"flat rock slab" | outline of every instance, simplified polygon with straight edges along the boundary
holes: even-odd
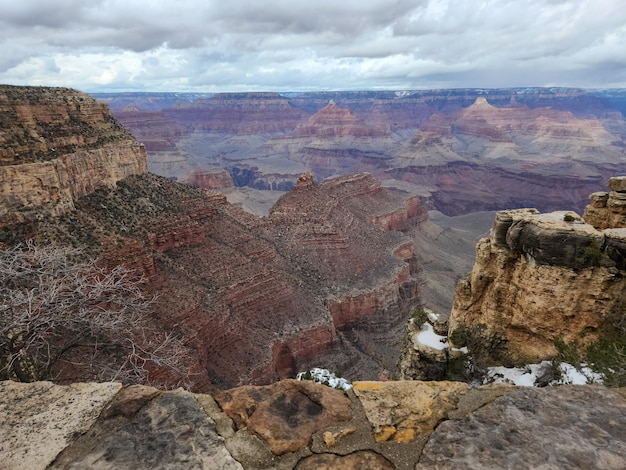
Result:
[[[92,426],[105,406],[109,403],[122,387],[120,383],[85,383],[60,386],[48,382],[22,383],[5,381],[0,383],[0,444],[1,468],[14,469],[45,469],[63,449]]]
[[[451,420],[441,423],[431,435],[416,469],[525,469],[529,468],[554,469],[626,469],[626,399],[616,391],[600,387],[584,386],[567,387],[527,388],[517,389],[458,421]]]
[[[269,443],[273,452],[278,455],[298,450],[309,443],[314,432],[322,430],[326,427],[351,418],[350,401],[343,392],[308,381],[284,380],[269,386],[245,386],[218,394],[215,398],[224,411],[236,424],[239,429],[247,428]]]
[[[230,454],[225,448],[224,439],[217,434],[214,423],[207,415],[191,393],[181,390],[164,393],[153,399],[118,430],[105,438],[94,448],[72,463],[68,468],[108,470],[121,469],[161,468],[185,470],[189,468],[235,470],[244,468]]]
[[[468,384],[457,382],[446,382],[390,381],[388,382],[354,382],[353,388],[356,395],[362,404],[368,419],[374,429],[376,441],[380,442],[390,440],[407,443],[412,441],[419,435],[429,434],[441,420],[446,419],[449,412],[455,410],[460,399],[470,388]]]

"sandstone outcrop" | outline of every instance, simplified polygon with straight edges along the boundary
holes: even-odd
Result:
[[[624,234],[618,229],[598,230],[583,221],[577,214],[565,211],[542,214],[532,208],[498,212],[488,238],[482,239],[477,246],[475,264],[471,274],[465,279],[459,282],[450,319],[449,332],[473,329],[473,334],[480,335],[486,353],[494,363],[532,363],[553,357],[556,352],[552,341],[556,337],[560,337],[567,342],[577,340],[586,343],[611,332],[624,300]]]
[[[626,228],[626,177],[623,176],[610,178],[608,184],[610,192],[595,192],[589,196],[591,202],[585,209],[583,217],[586,222],[598,229],[615,228],[615,229]]]
[[[117,181],[129,176],[146,172],[146,153],[144,147],[140,144],[110,116],[107,106],[85,94],[66,89],[0,86],[0,219],[0,223],[15,223],[47,215],[57,216],[72,210],[77,199],[101,188],[114,188]]]
[[[355,383],[356,391],[340,392],[319,384],[287,381],[264,387],[246,387],[225,391],[216,398],[224,408],[223,412],[211,395],[190,393],[182,390],[162,391],[147,387],[123,387],[112,383],[59,386],[44,382],[28,384],[0,382],[0,461],[3,468],[54,469],[89,468],[97,469],[166,467],[171,469],[206,468],[277,470],[318,468],[391,469],[523,468],[532,467],[561,468],[622,469],[626,464],[626,392],[622,389],[610,389],[594,386],[567,386],[532,389],[507,386],[471,388],[461,383],[408,381]],[[398,425],[396,434],[379,432]],[[328,443],[328,434],[339,436],[335,442]]]

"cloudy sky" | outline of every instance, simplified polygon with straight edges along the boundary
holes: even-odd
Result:
[[[272,91],[537,86],[626,87],[626,0],[0,0],[0,84],[68,86],[85,91]]]

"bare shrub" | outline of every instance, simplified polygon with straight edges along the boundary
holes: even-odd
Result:
[[[154,299],[146,298],[140,289],[141,279],[135,279],[126,268],[119,266],[109,272],[97,267],[94,260],[88,260],[79,249],[52,245],[40,247],[29,241],[27,244],[0,250],[0,378],[26,382],[44,379],[62,381],[97,380],[150,383],[155,381],[150,375],[163,375],[163,369],[174,370],[177,377],[184,376],[181,359],[185,356],[185,349],[180,341],[171,334],[160,333],[152,328],[149,320]]]

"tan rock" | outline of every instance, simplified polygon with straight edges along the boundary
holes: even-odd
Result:
[[[563,213],[537,214],[514,211],[505,211],[512,217],[508,225],[502,222],[502,217],[497,218],[489,238],[485,238],[478,243],[476,260],[472,273],[458,284],[449,326],[451,334],[463,326],[481,329],[479,342],[485,346],[482,352],[492,363],[532,363],[555,356],[553,337],[560,336],[567,342],[578,338],[581,332],[587,332],[584,342],[597,338],[598,332],[610,327],[609,316],[621,299],[625,285],[616,268],[623,269],[623,256],[626,245],[621,234],[600,231],[580,221],[565,221]]]
[[[226,414],[234,421],[238,428],[247,428],[269,443],[273,452],[278,455],[295,451],[308,444],[314,432],[337,423],[351,419],[350,400],[341,391],[308,381],[284,380],[270,386],[245,386],[217,394],[215,398]]]
[[[323,432],[323,439],[325,443],[328,447],[334,447],[342,438],[355,432],[355,428],[347,428],[335,433],[329,431]]]
[[[71,442],[90,428],[99,416],[102,410],[123,387],[118,383],[87,383],[58,386],[49,382],[21,383],[5,381],[0,383],[0,394],[3,398],[0,403],[0,467],[10,469],[45,469]]]
[[[611,191],[622,192],[626,192],[626,176],[617,176],[609,179],[608,184],[608,186]]]
[[[12,125],[3,130],[4,137],[0,142],[0,222],[18,222],[44,215],[60,215],[74,208],[74,201],[101,188],[114,188],[116,183],[127,176],[145,173],[147,169],[146,149],[112,118],[106,105],[98,102],[86,94],[67,89],[0,86],[0,111],[10,118]]]
[[[626,227],[626,176],[611,177],[608,184],[610,192],[598,192],[590,194],[591,203],[584,209],[584,221],[598,229],[617,228],[621,228]]]
[[[469,384],[454,382],[389,381],[391,382],[357,382],[353,384],[355,393],[363,406],[367,417],[374,430],[376,442],[381,442],[389,440],[406,443],[412,441],[419,435],[428,435],[442,420],[446,419],[449,412],[455,409],[460,398],[470,390]]]

